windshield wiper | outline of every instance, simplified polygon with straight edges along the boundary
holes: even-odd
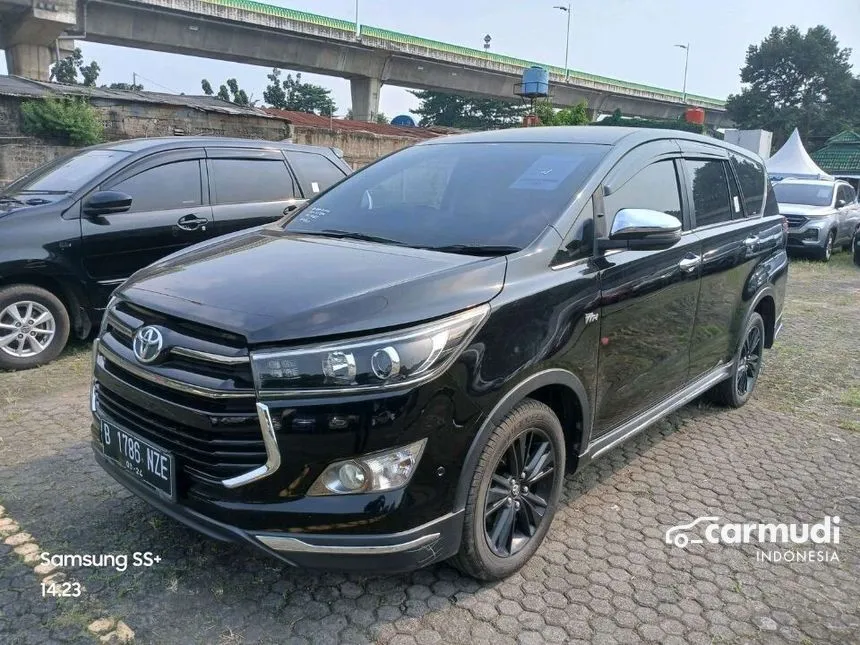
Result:
[[[520,247],[501,245],[468,245],[460,244],[458,245],[436,246],[422,246],[423,249],[447,253],[451,253],[481,256],[495,256],[506,255],[520,251]]]
[[[70,190],[54,190],[43,189],[39,190],[21,190],[15,191],[19,194],[39,194],[62,195],[67,194],[71,192]]]
[[[6,195],[4,196],[0,196],[0,203],[12,203],[21,205],[25,205],[25,203],[17,198],[10,195]]]
[[[346,239],[351,239],[391,245],[404,246],[403,242],[382,237],[366,234],[335,229],[325,229],[321,231],[309,232],[304,232],[304,234],[315,235]],[[303,233],[301,231],[296,232]]]

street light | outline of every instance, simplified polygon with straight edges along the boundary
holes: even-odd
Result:
[[[687,76],[689,57],[690,46],[688,42],[687,44],[676,44],[675,47],[681,48],[685,50],[685,57],[684,78],[683,83],[682,102],[686,104],[686,92]]]
[[[359,42],[361,39],[360,33],[359,14],[359,4],[360,0],[356,0],[355,5],[355,39]]]
[[[567,6],[559,5],[554,6],[553,8],[563,11],[567,13],[567,32],[566,37],[565,60],[565,82],[569,82],[568,56],[569,52],[570,28],[570,23],[572,11],[571,10],[571,2]]]

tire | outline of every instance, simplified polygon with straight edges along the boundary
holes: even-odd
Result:
[[[31,285],[13,285],[0,289],[0,369],[11,370],[24,370],[51,362],[60,354],[67,342],[70,329],[69,315],[63,303],[52,293],[42,288]],[[31,330],[29,324],[30,320],[36,321]]]
[[[525,399],[514,408],[493,431],[484,447],[473,475],[465,508],[464,525],[460,551],[451,562],[464,573],[480,580],[498,580],[513,574],[527,562],[539,547],[549,528],[557,508],[564,478],[565,448],[564,434],[559,420],[547,405],[531,399]],[[517,477],[509,478],[514,460],[527,465]],[[543,460],[536,459],[541,451],[549,457]],[[545,504],[540,515],[541,501]],[[547,462],[552,459],[551,471]]]
[[[824,247],[816,250],[816,258],[820,261],[827,262],[831,259],[836,235],[834,231],[830,231],[825,241]]]
[[[854,233],[853,244],[853,261],[856,266],[860,267],[860,230]]]
[[[713,398],[716,402],[729,407],[737,408],[741,407],[749,400],[761,371],[762,367],[765,333],[764,321],[758,313],[753,312],[741,337],[741,341],[732,364],[731,376],[719,384],[712,390]],[[754,355],[756,360],[750,360]]]

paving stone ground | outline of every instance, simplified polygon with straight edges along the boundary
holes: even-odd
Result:
[[[785,333],[777,350],[766,356],[766,376],[754,400],[741,410],[728,411],[698,401],[662,421],[586,469],[567,478],[561,508],[544,545],[520,573],[498,584],[477,583],[444,564],[402,576],[376,577],[295,570],[243,547],[212,541],[157,513],[119,486],[94,463],[89,445],[86,350],[74,348],[55,364],[34,372],[0,375],[0,505],[50,553],[121,554],[150,551],[163,559],[152,567],[63,569],[86,588],[80,599],[42,599],[37,575],[7,546],[0,544],[0,643],[98,642],[85,628],[94,619],[113,615],[133,628],[137,643],[456,643],[501,645],[507,643],[860,643],[860,537],[860,410],[857,406],[860,323],[860,274],[838,255],[832,267],[794,264]],[[820,522],[825,515],[840,516],[838,562],[761,562],[759,545],[695,544],[682,550],[663,541],[667,528],[708,514],[727,522]],[[781,374],[810,343],[805,325],[791,325],[795,310],[817,302],[828,318],[823,341],[832,352],[805,363],[806,379],[792,373],[790,389]],[[786,403],[785,391],[801,388],[803,396]]]

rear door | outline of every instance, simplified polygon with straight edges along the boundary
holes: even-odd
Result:
[[[694,229],[702,242],[702,276],[690,353],[690,370],[692,379],[732,359],[748,308],[745,303],[755,295],[761,285],[756,284],[756,266],[779,247],[783,238],[781,217],[763,217],[765,200],[766,180],[764,169],[758,161],[741,155],[731,155],[723,148],[682,140],[684,187],[691,205]]]
[[[207,193],[204,189],[203,149],[183,149],[150,156],[124,169],[100,185],[99,189],[124,192],[132,197],[132,204],[127,212],[81,218],[82,242],[82,264],[89,277],[100,285],[103,297],[107,297],[114,288],[136,271],[169,254],[213,236],[212,216]]]
[[[314,152],[307,151],[287,150],[286,156],[301,185],[302,190],[307,198],[312,198],[346,176],[346,172],[324,155]]]
[[[304,199],[279,149],[219,148],[207,148],[207,164],[210,183],[210,190],[216,231],[220,235],[269,223],[282,217],[289,206],[301,203]]]
[[[681,241],[669,249],[660,251],[642,251],[626,250],[608,251],[599,261],[601,273],[600,345],[598,359],[597,393],[595,399],[594,431],[596,435],[604,434],[683,387],[688,379],[690,341],[697,301],[701,243],[686,223]],[[679,147],[674,141],[666,140],[641,146],[626,156],[605,180],[603,202],[598,210],[603,213],[600,235],[609,230],[618,211],[624,208],[638,208],[662,211],[684,220],[685,196],[680,190],[678,171]]]
[[[848,184],[839,184],[837,191],[836,200],[838,208],[838,218],[839,228],[837,236],[837,243],[842,244],[849,242],[856,228],[858,217],[858,206],[856,194],[853,188]],[[841,202],[842,206],[838,206]]]

